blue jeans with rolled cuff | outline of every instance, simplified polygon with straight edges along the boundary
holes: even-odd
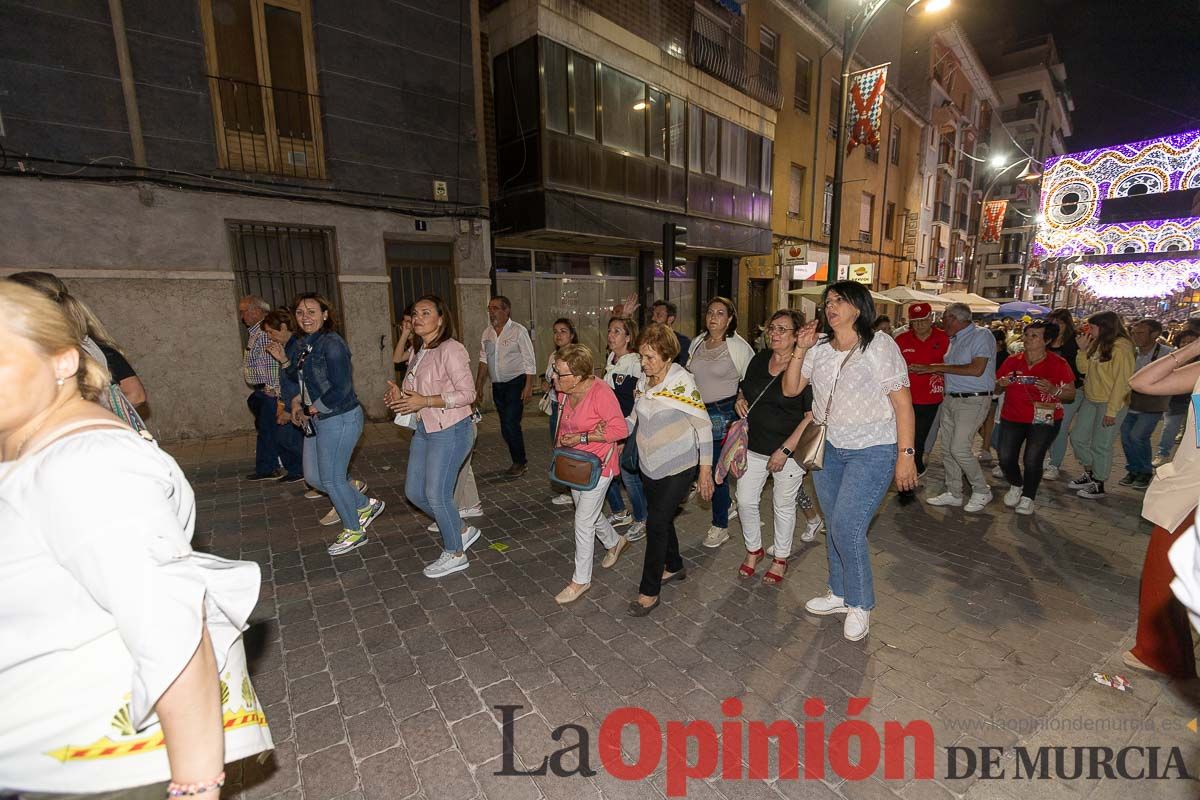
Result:
[[[303,465],[306,482],[315,489],[329,495],[345,530],[359,531],[358,511],[368,505],[369,499],[354,488],[348,477],[348,468],[351,457],[363,430],[363,411],[360,405],[351,410],[331,417],[318,416],[312,421],[317,435],[305,438]]]

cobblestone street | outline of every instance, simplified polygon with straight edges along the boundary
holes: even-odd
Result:
[[[563,609],[553,599],[571,574],[571,508],[551,505],[545,419],[529,414],[524,422],[532,465],[521,480],[501,476],[508,463],[493,413],[485,417],[474,462],[486,513],[468,570],[437,582],[420,573],[439,551],[439,538],[404,500],[405,437],[391,424],[369,425],[351,472],[388,504],[367,545],[335,559],[325,553],[336,529],[317,524],[329,502],[303,499],[304,485],[244,482],[254,451],[251,437],[170,444],[198,494],[197,546],[219,555],[254,560],[263,567],[264,587],[247,643],[257,690],[278,747],[267,765],[248,764],[231,772],[231,797],[327,800],[334,798],[653,798],[666,796],[665,755],[648,781],[619,781],[602,768],[596,748],[601,721],[618,706],[641,706],[661,720],[727,722],[720,701],[737,696],[744,720],[805,719],[804,699],[823,698],[827,733],[845,718],[848,697],[871,698],[863,717],[881,730],[884,720],[929,720],[936,734],[935,780],[883,780],[883,766],[868,780],[777,780],[774,755],[769,780],[691,780],[687,796],[695,798],[1196,797],[1192,781],[1036,781],[947,779],[945,746],[1179,745],[1193,774],[1200,766],[1200,737],[1184,726],[1198,713],[1189,691],[1128,670],[1119,661],[1134,632],[1139,572],[1150,525],[1139,520],[1140,495],[1114,484],[1110,498],[1097,504],[1074,497],[1063,480],[1044,484],[1035,517],[1016,517],[996,498],[983,514],[897,503],[890,494],[871,533],[877,600],[868,639],[854,644],[842,638],[841,617],[817,618],[803,612],[803,602],[824,590],[825,538],[801,547],[781,588],[735,577],[743,552],[737,520],[730,541],[715,552],[700,547],[709,513],[693,502],[678,521],[689,580],[664,587],[662,606],[646,619],[627,619],[624,606],[636,593],[644,542],[633,545],[613,570],[596,569],[592,591]],[[501,777],[500,705],[517,705],[516,765],[528,769],[576,739],[551,740],[551,730],[572,721],[590,732],[592,777]],[[1092,671],[1126,674],[1134,688],[1126,693],[1092,682]],[[637,739],[626,729],[626,762],[634,761]],[[940,488],[939,453],[925,483]],[[1088,721],[1118,729],[1076,729]]]

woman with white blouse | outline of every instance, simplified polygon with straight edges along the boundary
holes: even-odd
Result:
[[[609,351],[605,367],[604,380],[617,396],[623,416],[629,416],[633,411],[636,385],[643,375],[640,356],[632,349],[638,333],[637,323],[627,317],[615,317],[609,320],[607,338]],[[620,472],[621,481],[614,480],[608,485],[607,500],[612,511],[609,521],[614,526],[630,525],[625,535],[631,543],[645,538],[646,506],[645,493],[639,472],[629,469],[630,463],[636,464],[636,441],[626,440]],[[627,511],[620,493],[620,485],[625,486],[630,498],[631,513]]]
[[[162,798],[168,795],[217,800],[224,780],[223,764],[273,748],[267,723],[249,678],[241,636],[260,593],[259,566],[194,552],[190,545],[196,514],[195,497],[177,462],[93,401],[108,387],[108,372],[89,356],[58,305],[30,288],[0,279],[0,551],[0,697],[4,697],[5,723],[0,732],[0,787],[33,796]]]
[[[869,291],[853,280],[831,284],[823,296],[824,323],[819,336],[813,322],[803,328],[782,382],[785,396],[794,397],[812,385],[814,422],[827,426],[823,469],[814,472],[814,485],[826,519],[829,580],[826,594],[806,603],[808,612],[820,615],[845,614],[844,637],[854,642],[868,635],[870,611],[876,603],[867,540],[868,528],[893,478],[899,491],[915,488],[917,478],[914,443],[915,420],[909,390],[908,368],[893,338],[874,331],[876,312]]]

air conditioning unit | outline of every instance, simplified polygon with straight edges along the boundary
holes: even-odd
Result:
[[[286,154],[287,163],[291,166],[296,167],[307,167],[307,155],[305,151],[288,150]]]

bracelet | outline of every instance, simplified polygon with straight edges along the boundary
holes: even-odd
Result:
[[[1178,360],[1176,356],[1176,351],[1172,351],[1172,352],[1168,354],[1169,356],[1175,364],[1178,364]]]
[[[167,797],[170,798],[192,796],[198,795],[209,791],[221,789],[224,786],[226,778],[226,774],[223,770],[214,780],[206,783],[182,784],[173,781],[168,785]]]

